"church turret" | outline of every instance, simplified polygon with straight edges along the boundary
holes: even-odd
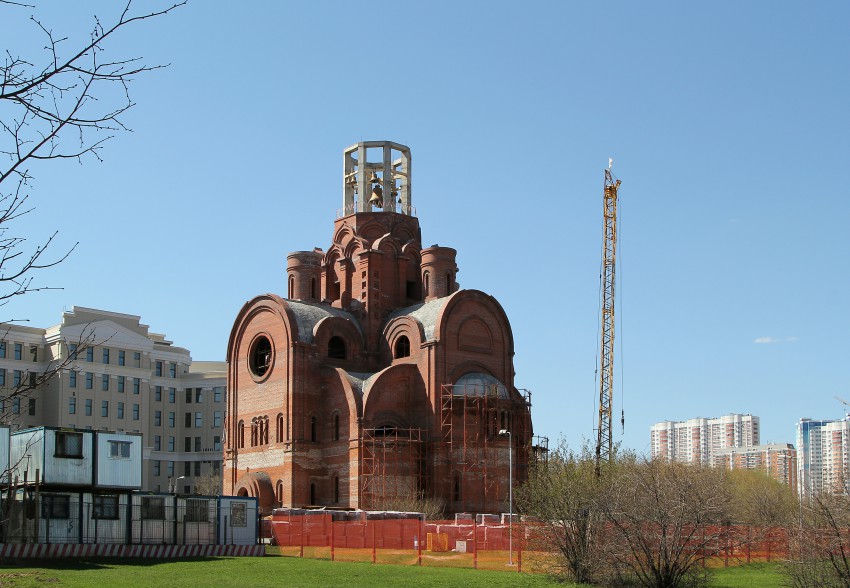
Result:
[[[448,296],[457,290],[456,274],[459,271],[456,264],[456,249],[435,245],[422,250],[421,255],[422,287],[425,301]]]
[[[301,300],[315,302],[320,301],[322,260],[325,253],[318,248],[312,251],[298,251],[290,253],[287,257],[288,298],[294,300]]]

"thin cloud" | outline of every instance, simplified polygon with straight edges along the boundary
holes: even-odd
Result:
[[[771,344],[788,343],[792,343],[797,341],[797,336],[792,336],[783,338],[779,338],[768,336],[755,338],[753,343],[758,344]]]

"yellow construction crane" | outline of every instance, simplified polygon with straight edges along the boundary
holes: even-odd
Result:
[[[611,174],[611,159],[608,167],[605,171],[603,198],[604,226],[602,271],[601,276],[601,336],[599,404],[599,408],[595,465],[596,477],[600,475],[602,462],[613,459],[612,428],[612,400],[614,364],[615,314],[615,291],[618,189],[621,182]]]

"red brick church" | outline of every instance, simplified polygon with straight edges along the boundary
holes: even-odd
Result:
[[[257,497],[265,512],[275,507],[391,508],[396,498],[427,497],[444,502],[446,512],[507,512],[510,461],[515,485],[526,478],[532,442],[529,394],[514,387],[514,344],[509,320],[497,300],[481,291],[459,289],[455,249],[440,246],[422,247],[421,232],[411,198],[411,155],[408,147],[390,142],[361,142],[344,151],[343,207],[335,223],[329,249],[293,252],[287,256],[287,295],[263,294],[247,302],[236,317],[228,344],[228,401],[223,492]]]

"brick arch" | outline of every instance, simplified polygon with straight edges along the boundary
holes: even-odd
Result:
[[[411,352],[411,357],[415,360],[416,350],[425,342],[425,334],[423,325],[413,317],[406,315],[394,319],[385,326],[383,331],[381,345],[381,353],[387,361],[393,361],[394,357],[393,351],[398,340],[401,336],[406,336],[409,340]]]
[[[342,338],[346,346],[346,358],[349,360],[361,356],[364,344],[362,334],[359,329],[352,321],[345,318],[334,316],[323,318],[316,323],[313,330],[313,338],[320,357],[326,357],[327,353],[328,344],[331,338],[335,336]]]
[[[398,412],[404,415],[406,426],[415,427],[427,427],[430,415],[430,405],[424,381],[417,365],[408,363],[400,363],[386,368],[371,378],[368,390],[364,393],[363,406],[363,417],[364,427],[381,426],[373,420],[379,414],[389,412]]]
[[[264,472],[251,472],[245,474],[239,478],[233,489],[235,495],[240,496],[248,496],[257,498],[259,507],[262,513],[269,513],[274,506],[276,501],[274,489],[270,477]]]

